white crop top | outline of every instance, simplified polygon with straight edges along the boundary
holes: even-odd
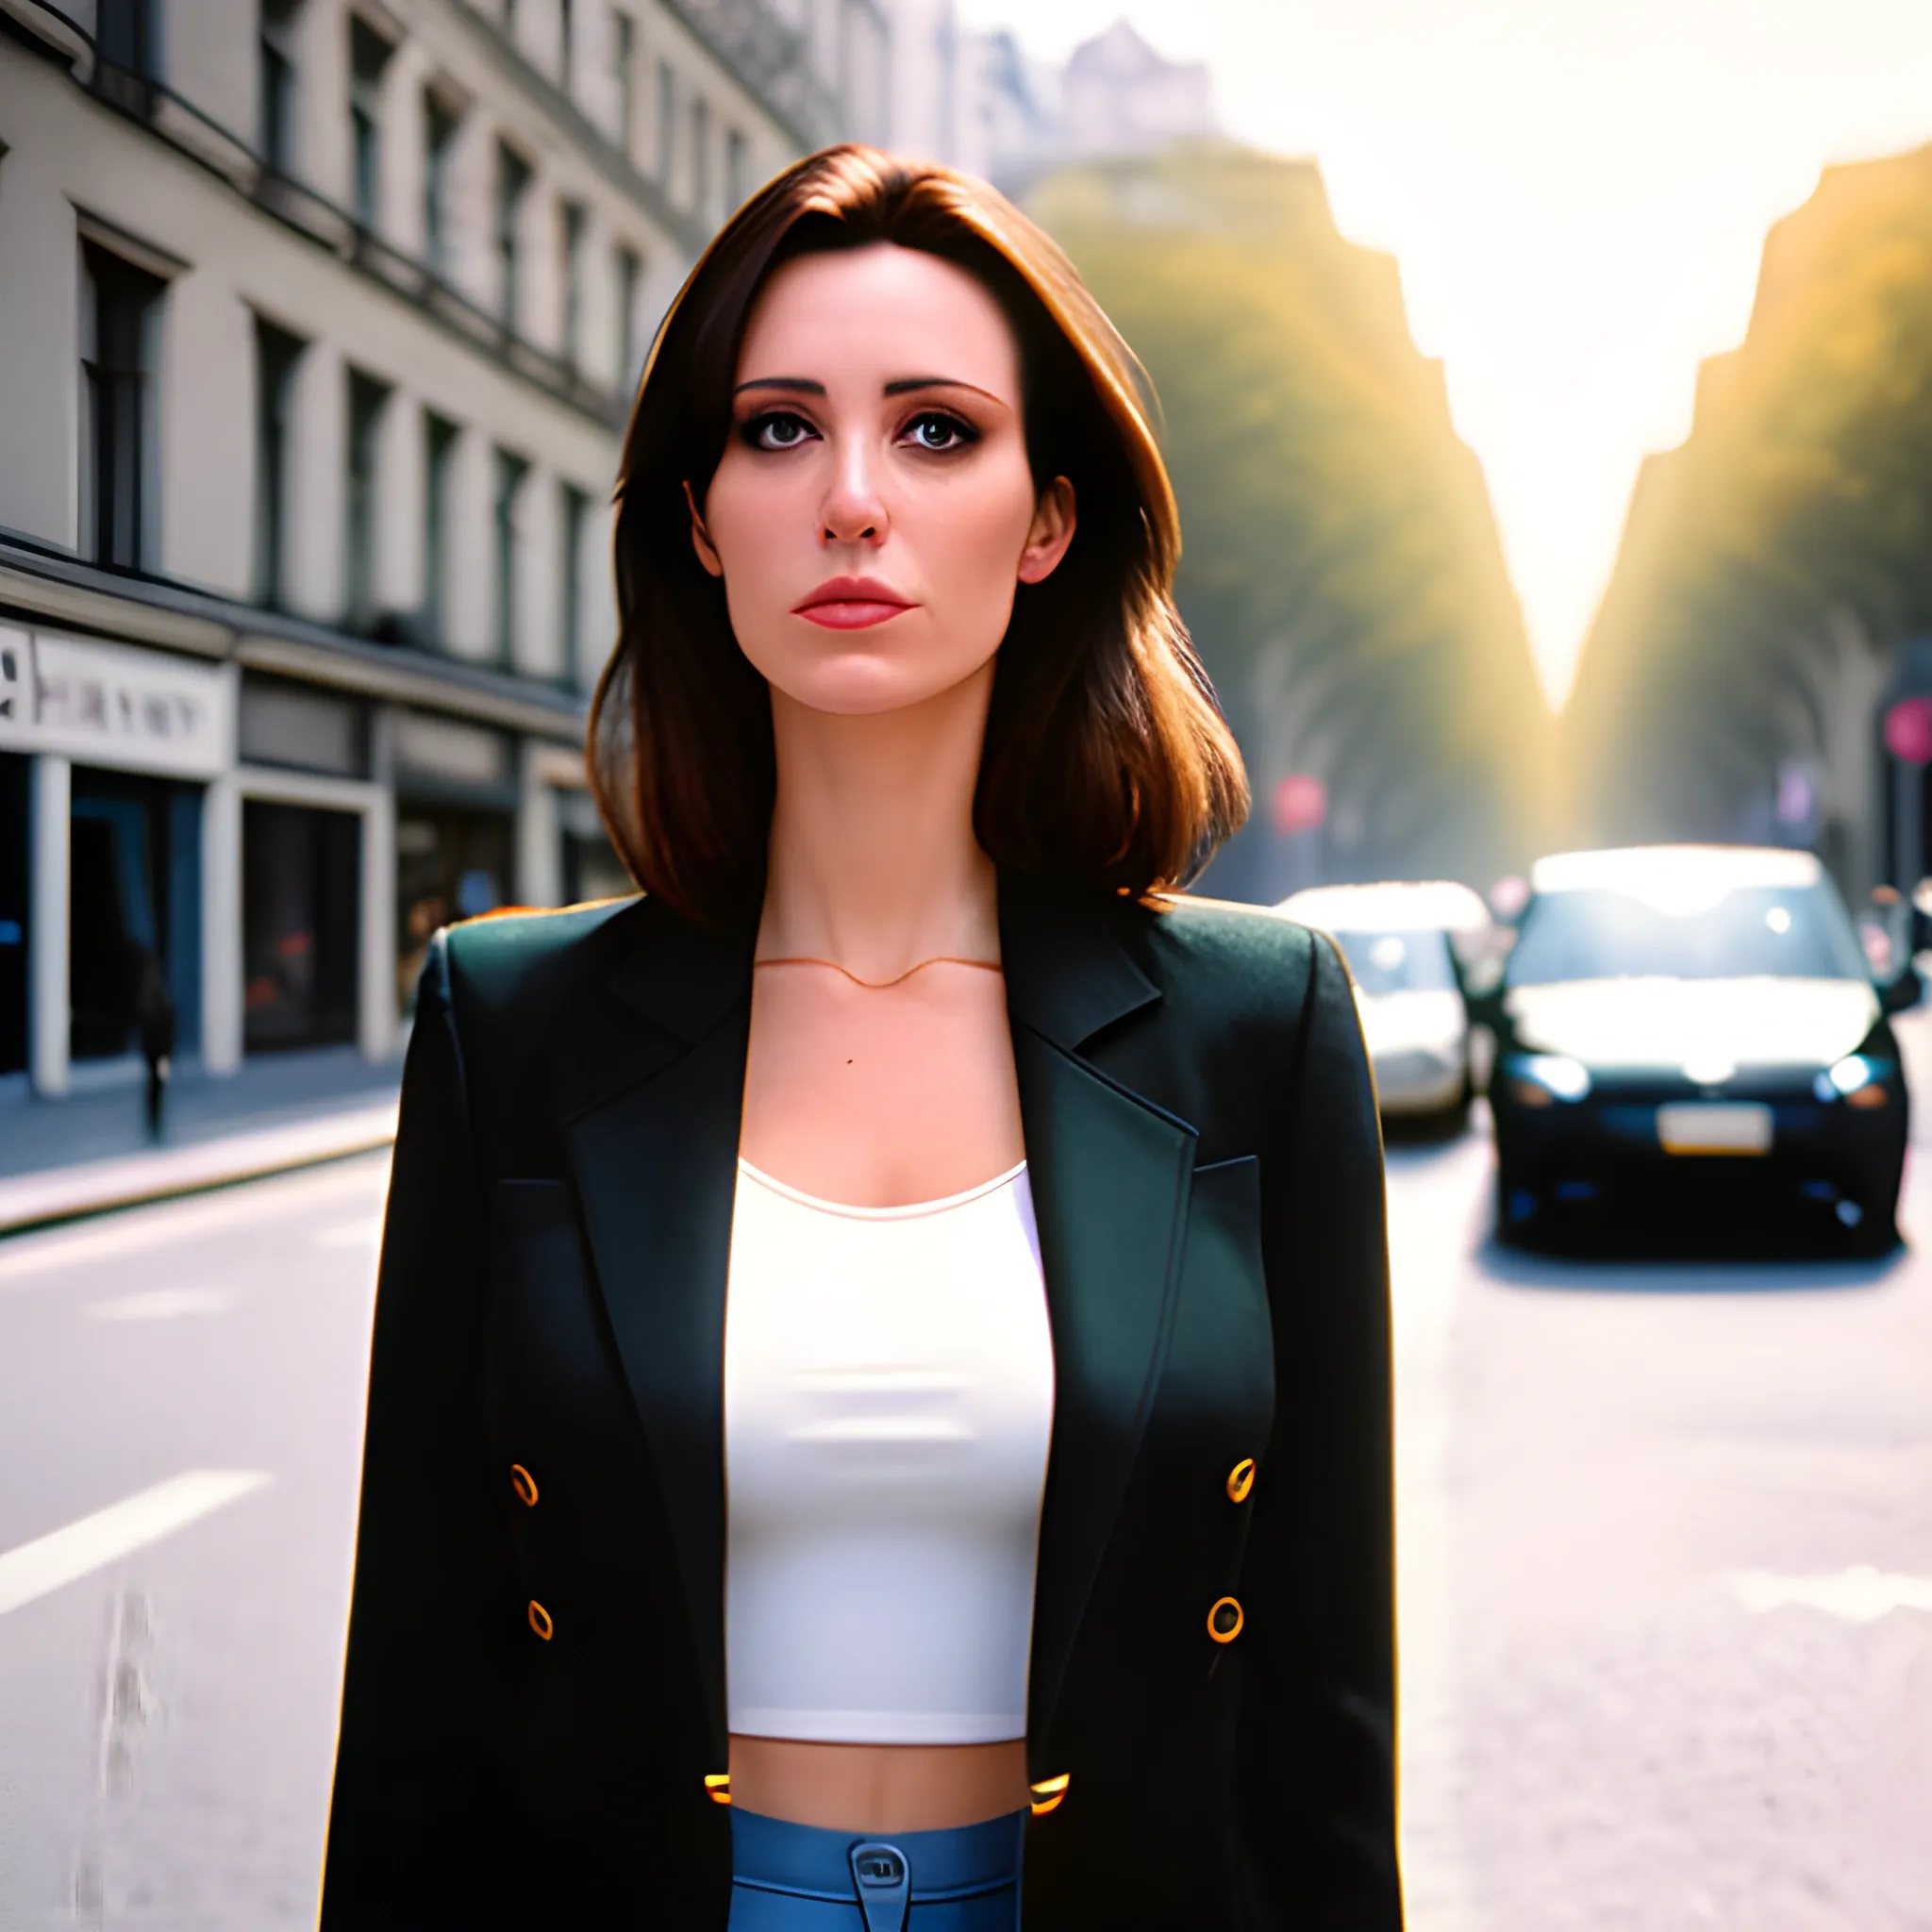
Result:
[[[913,1206],[872,1210],[815,1200],[740,1162],[730,1253],[724,1353],[724,1410],[728,1494],[726,1647],[729,1729],[742,1735],[837,1742],[965,1744],[1024,1738],[1038,1538],[1055,1394],[1052,1338],[1025,1166],[959,1195]]]

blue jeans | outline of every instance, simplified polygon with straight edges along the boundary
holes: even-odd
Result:
[[[1024,1811],[959,1828],[873,1835],[828,1830],[732,1808],[733,1882],[728,1932],[1019,1932],[1022,1857],[1028,1814]]]

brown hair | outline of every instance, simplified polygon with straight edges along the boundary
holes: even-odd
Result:
[[[592,700],[588,754],[592,789],[614,844],[640,886],[707,924],[747,911],[763,873],[776,780],[768,691],[730,631],[724,590],[693,555],[684,484],[702,506],[726,441],[741,342],[755,301],[775,268],[799,255],[885,242],[929,252],[969,271],[999,302],[1020,342],[1025,441],[1037,488],[1065,475],[1074,487],[1077,532],[1056,571],[1039,585],[1020,585],[998,660],[974,807],[974,833],[994,861],[1039,877],[1138,896],[1190,879],[1245,816],[1249,794],[1240,755],[1171,597],[1180,539],[1174,500],[1145,411],[1139,365],[1058,247],[991,188],[941,166],[903,163],[873,148],[845,144],[808,157],[775,178],[733,216],[697,264],[660,329],[631,415],[618,488],[615,553],[620,637]]]

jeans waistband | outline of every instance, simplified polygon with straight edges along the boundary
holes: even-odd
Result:
[[[1028,1812],[1024,1810],[967,1826],[914,1832],[865,1833],[827,1829],[763,1816],[734,1807],[730,1812],[734,1884],[847,1903],[854,1900],[854,1876],[849,1856],[855,1846],[882,1842],[898,1850],[909,1869],[911,1904],[929,1904],[1014,1886],[1021,1871]]]

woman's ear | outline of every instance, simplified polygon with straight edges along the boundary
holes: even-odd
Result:
[[[722,578],[724,574],[722,561],[712,542],[697,507],[690,482],[687,478],[682,485],[691,522],[691,538],[694,550],[703,568],[714,577]]]
[[[1075,532],[1076,519],[1074,489],[1068,477],[1058,475],[1041,491],[1019,562],[1017,574],[1019,582],[1035,585],[1049,576],[1066,553]]]

